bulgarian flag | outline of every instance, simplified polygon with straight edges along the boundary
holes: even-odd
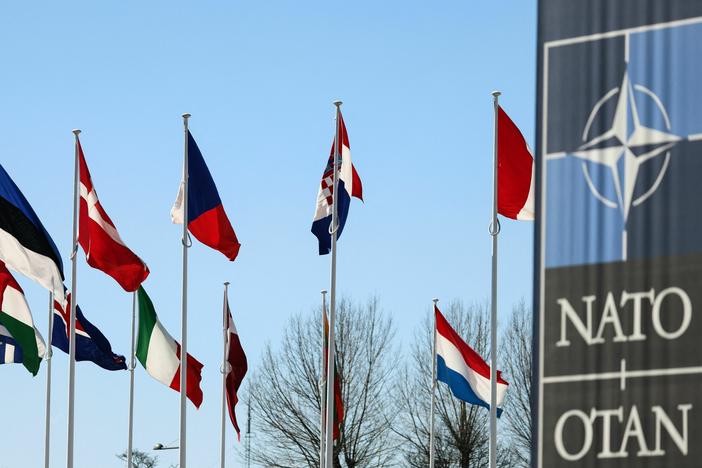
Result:
[[[6,267],[4,262],[0,262],[0,335],[11,337],[22,352],[22,362],[28,371],[34,375],[38,373],[41,360],[44,355],[46,348],[44,340],[34,326],[33,319],[22,289]]]
[[[159,321],[151,300],[141,285],[138,290],[139,324],[136,355],[138,360],[152,377],[176,391],[180,391],[180,344],[174,340]],[[202,364],[188,353],[187,358],[187,372],[186,395],[198,409],[204,397],[200,387]]]

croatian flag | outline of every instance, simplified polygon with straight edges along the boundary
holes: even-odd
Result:
[[[447,384],[456,398],[466,402],[490,409],[490,368],[480,355],[467,345],[449,324],[435,305],[436,329],[437,380]],[[501,405],[504,399],[508,384],[501,376],[501,372],[497,370],[497,415],[500,416],[502,412]]]
[[[500,106],[498,109],[497,149],[498,157],[498,213],[510,218],[518,220],[534,220],[535,214],[535,192],[534,161],[532,153],[519,129]]]
[[[198,147],[190,132],[188,130],[188,218],[187,222],[189,231],[202,243],[222,253],[232,262],[237,256],[240,246],[237,237],[227,216],[210,172]],[[172,222],[176,224],[184,224],[184,183],[181,182],[176,200],[171,211]]]
[[[349,140],[344,121],[340,111],[339,114],[339,134],[341,143],[340,156],[341,160],[338,183],[338,211],[339,225],[336,238],[339,238],[343,230],[349,210],[351,197],[355,197],[362,200],[362,183],[352,163]],[[328,162],[323,174],[318,193],[316,209],[311,230],[318,240],[320,256],[331,252],[331,235],[329,231],[332,219],[333,205],[333,179],[334,143],[332,147]]]

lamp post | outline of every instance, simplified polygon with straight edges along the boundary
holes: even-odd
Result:
[[[167,450],[178,449],[181,447],[177,446],[165,446],[161,443],[158,443],[154,445],[153,450],[157,451],[158,450]]]

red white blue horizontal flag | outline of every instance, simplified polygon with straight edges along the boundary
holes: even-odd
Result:
[[[338,224],[337,238],[341,235],[348,215],[351,197],[363,200],[361,180],[352,163],[348,134],[340,111],[339,113],[340,163],[338,178],[338,199],[337,204]],[[318,193],[316,207],[311,232],[317,237],[320,255],[331,253],[331,239],[330,228],[332,220],[334,194],[333,189],[333,171],[335,146],[333,142],[328,161],[323,174]]]
[[[482,406],[489,409],[491,383],[490,378],[491,369],[481,356],[463,341],[435,305],[436,329],[437,380],[446,383],[455,397],[469,403]],[[497,416],[501,416],[502,410],[500,406],[504,399],[508,384],[501,376],[501,372],[497,370]]]

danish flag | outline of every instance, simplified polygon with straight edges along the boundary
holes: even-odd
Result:
[[[80,184],[79,242],[85,253],[87,262],[92,267],[100,270],[112,277],[124,289],[129,292],[136,291],[149,274],[149,270],[145,263],[125,245],[112,221],[103,208],[93,185],[79,140],[77,144],[79,158]]]

